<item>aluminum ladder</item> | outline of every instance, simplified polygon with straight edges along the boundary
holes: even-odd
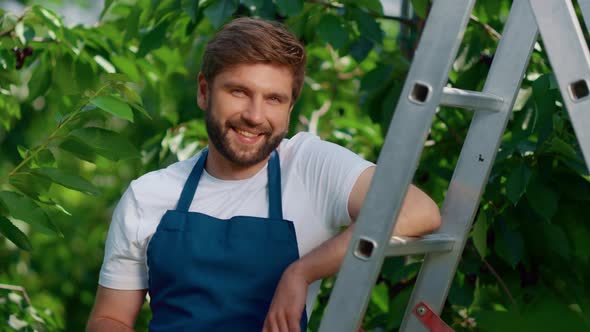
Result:
[[[419,332],[426,331],[453,331],[439,318],[464,247],[484,188],[514,104],[533,49],[540,32],[587,165],[590,165],[590,130],[583,130],[590,127],[590,56],[571,0],[514,0],[482,92],[460,90],[447,87],[448,76],[476,0],[434,0],[424,29],[377,163],[375,175],[356,224],[352,239],[336,281],[320,326],[319,332],[352,332],[358,330],[385,257],[421,254],[425,256],[399,331]],[[438,106],[451,106],[475,111],[442,207],[442,226],[438,232],[421,238],[407,239],[391,238],[400,207],[417,166],[432,121]],[[590,23],[590,0],[578,0],[585,21]]]

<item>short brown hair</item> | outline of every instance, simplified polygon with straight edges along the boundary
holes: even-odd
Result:
[[[303,44],[281,23],[246,17],[234,19],[222,27],[208,43],[203,56],[202,73],[207,81],[212,82],[216,75],[226,69],[239,64],[250,63],[262,63],[283,65],[289,67],[293,75],[292,103],[296,101],[300,94],[302,88],[305,72],[306,54]]]

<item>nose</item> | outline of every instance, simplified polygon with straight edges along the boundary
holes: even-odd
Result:
[[[252,126],[256,126],[262,124],[264,121],[264,107],[262,98],[252,98],[251,103],[249,103],[248,107],[242,114],[242,119],[247,123]]]

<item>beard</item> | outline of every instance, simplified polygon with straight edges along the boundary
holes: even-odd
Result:
[[[227,120],[224,124],[215,116],[211,106],[211,99],[210,99],[205,113],[206,127],[209,139],[222,156],[229,161],[239,166],[246,167],[255,165],[266,159],[280,144],[283,139],[286,135],[286,130],[273,134],[273,129],[269,126],[253,126],[242,119],[234,120]],[[235,128],[245,129],[262,134],[261,142],[249,149],[245,149],[234,145],[228,137],[229,131]]]

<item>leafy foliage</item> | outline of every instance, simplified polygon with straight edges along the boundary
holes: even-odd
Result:
[[[13,291],[7,291],[3,289],[0,292],[0,328],[5,331],[21,331],[25,332],[32,331],[60,331],[62,328],[56,320],[53,314],[48,310],[40,311],[31,306],[27,299],[20,293]]]
[[[307,130],[356,152],[370,160],[376,160],[430,5],[429,0],[413,0],[416,18],[399,20],[385,17],[379,0],[312,1],[248,0],[146,0],[128,1],[108,0],[97,26],[65,26],[61,17],[45,7],[34,4],[18,15],[0,10],[0,231],[7,240],[0,247],[0,282],[25,286],[37,306],[53,310],[56,326],[71,330],[82,330],[93,301],[109,220],[113,207],[130,180],[146,172],[186,158],[207,143],[203,117],[195,102],[196,79],[204,46],[217,28],[235,16],[251,15],[285,22],[306,44],[309,60],[303,93],[294,110],[289,132]],[[442,317],[458,331],[557,330],[577,331],[590,328],[590,225],[584,221],[590,194],[587,170],[541,43],[535,51],[483,198]],[[474,90],[481,89],[497,44],[497,35],[506,20],[511,2],[504,0],[480,0],[477,4],[449,80],[451,86]],[[441,203],[472,117],[462,111],[446,108],[437,113],[414,182]],[[388,259],[374,290],[363,326],[366,331],[397,330],[419,268],[420,257]],[[316,330],[333,281],[325,280],[309,329]],[[146,328],[150,312],[144,309],[138,323],[139,330]]]

